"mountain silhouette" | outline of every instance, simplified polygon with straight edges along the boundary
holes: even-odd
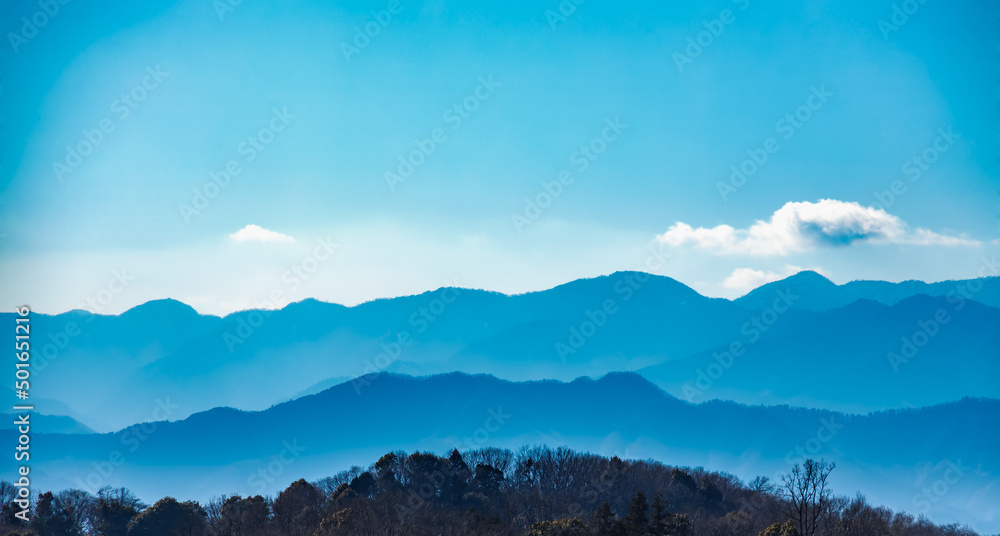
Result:
[[[994,379],[1000,376],[1000,310],[974,302],[954,303],[943,297],[916,295],[890,306],[870,300],[858,300],[842,308],[817,312],[794,310],[785,313],[754,342],[755,331],[737,340],[744,344],[742,355],[734,356],[728,347],[712,348],[678,360],[671,360],[637,371],[667,390],[693,402],[719,398],[747,403],[790,404],[855,412],[937,404],[969,396],[1000,398],[1000,389]]]
[[[734,301],[751,309],[767,308],[770,297],[778,290],[790,288],[792,292],[801,296],[796,306],[801,309],[817,311],[843,307],[857,300],[866,299],[889,305],[893,305],[909,297],[920,295],[943,297],[951,295],[956,299],[963,297],[1000,309],[1000,277],[986,277],[973,280],[947,281],[932,283],[910,280],[897,283],[859,280],[837,285],[815,271],[805,270],[781,280],[763,285]]]
[[[425,377],[377,373],[257,413],[219,407],[178,421],[138,424],[112,434],[37,435],[32,443],[37,485],[49,489],[127,485],[146,497],[171,496],[202,499],[223,493],[275,492],[299,477],[316,480],[358,463],[368,463],[390,450],[445,452],[493,446],[511,448],[527,444],[546,444],[632,458],[653,457],[676,465],[704,466],[731,472],[746,480],[760,474],[773,477],[809,456],[837,462],[835,491],[849,496],[860,490],[891,507],[914,510],[913,497],[937,477],[946,460],[965,468],[965,475],[951,486],[948,497],[932,510],[934,520],[986,523],[986,506],[1000,500],[1000,491],[992,485],[1000,469],[1000,455],[995,448],[1000,430],[986,424],[1000,419],[1000,401],[968,398],[939,406],[857,415],[789,407],[748,406],[719,400],[694,405],[671,396],[635,373],[613,373],[596,380],[510,382],[490,376],[455,373]]]
[[[752,403],[787,403],[859,412],[948,402],[960,396],[1000,396],[999,388],[984,381],[996,367],[999,310],[961,296],[904,295],[911,291],[978,285],[974,298],[989,299],[997,278],[931,285],[873,284],[838,286],[810,271],[762,287],[735,301],[705,297],[672,278],[632,272],[619,272],[608,276],[578,280],[543,291],[511,296],[482,290],[443,288],[413,296],[377,300],[352,307],[306,299],[274,311],[247,310],[222,317],[203,315],[177,300],[155,300],[117,315],[94,315],[80,310],[53,316],[33,313],[35,396],[57,402],[60,408],[38,405],[47,414],[66,414],[60,409],[73,408],[73,417],[94,430],[108,431],[153,418],[159,401],[171,399],[173,420],[220,405],[257,411],[307,392],[326,378],[353,378],[383,370],[418,375],[452,372],[487,373],[512,380],[594,378],[613,371],[638,370],[676,396],[689,398],[682,388],[710,365],[711,357],[738,343],[746,346],[746,355],[698,401],[717,397]],[[912,359],[892,365],[888,359],[942,308],[951,318]],[[843,298],[846,288],[873,289],[871,296]],[[838,382],[811,381],[821,371]],[[13,314],[4,312],[0,320],[13,324]],[[857,369],[869,375],[854,382]],[[986,374],[963,374],[970,369]]]

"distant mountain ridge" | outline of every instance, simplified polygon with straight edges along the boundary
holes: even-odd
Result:
[[[295,397],[327,378],[352,378],[373,372],[392,371],[421,375],[457,371],[492,374],[511,379],[598,377],[612,371],[639,370],[676,396],[685,396],[683,386],[712,364],[704,361],[738,343],[746,346],[749,358],[733,362],[742,369],[715,381],[702,400],[719,397],[749,402],[788,403],[853,411],[941,403],[963,396],[1000,396],[986,373],[955,379],[962,370],[993,371],[997,361],[999,310],[955,295],[932,298],[908,296],[887,306],[879,304],[923,286],[904,285],[894,294],[879,290],[866,299],[815,311],[818,303],[840,304],[845,287],[808,271],[764,286],[735,301],[707,298],[669,277],[621,271],[608,276],[574,281],[545,291],[512,296],[480,290],[444,288],[414,296],[378,300],[352,307],[305,299],[275,311],[243,311],[222,317],[199,315],[193,308],[175,300],[155,300],[115,316],[93,315],[79,311],[57,315],[32,314],[36,369],[32,395],[72,408],[76,419],[95,430],[109,431],[151,418],[159,402],[169,398],[177,407],[174,419],[220,405],[255,410]],[[793,370],[794,356],[816,356],[808,370],[832,363],[834,377],[852,378],[851,366],[864,366],[895,387],[881,394],[813,392],[808,382],[788,381],[775,388],[769,383],[782,379],[771,370],[778,366]],[[940,308],[955,318],[896,371],[886,357],[890,352],[901,353],[902,339],[911,337]],[[985,278],[963,283],[983,287],[973,296],[990,302],[1000,278]],[[938,374],[947,363],[961,364],[953,373]],[[41,411],[58,415],[63,410],[38,406]],[[3,313],[0,320],[13,324],[13,314]],[[939,384],[942,378],[950,378],[945,390]]]
[[[47,415],[29,411],[30,430],[34,433],[53,434],[91,434],[95,432],[71,417],[58,415]],[[16,430],[18,426],[17,422],[22,413],[0,413],[0,430]]]
[[[1000,309],[1000,275],[962,280],[951,280],[929,283],[917,280],[907,280],[896,283],[876,280],[855,280],[839,285],[813,270],[804,270],[782,279],[766,283],[731,301],[750,309],[766,308],[769,304],[766,298],[779,289],[789,288],[802,297],[795,307],[815,311],[842,307],[858,300],[869,300],[891,305],[915,295],[944,296],[951,294]],[[621,271],[609,275],[575,280],[546,290],[510,295],[495,291],[454,287],[443,287],[418,294],[389,298],[381,298],[350,306],[309,298],[289,304],[279,310],[318,306],[344,310],[369,307],[375,304],[413,299],[452,288],[462,293],[473,293],[501,299],[549,294],[553,296],[575,296],[579,287],[607,279],[618,279],[625,275],[647,276],[670,283],[679,297],[708,298],[673,278],[640,272]],[[205,316],[225,319],[254,310],[238,311],[222,316],[202,314],[189,305],[172,298],[163,298],[149,301],[131,308],[118,315],[96,315],[101,316],[119,316],[128,315],[150,319],[169,317],[186,317]],[[73,310],[45,316],[90,315],[86,310]]]
[[[802,311],[788,312],[755,341],[756,327],[738,341],[745,343],[741,355],[734,355],[728,347],[713,348],[682,358],[639,369],[638,372],[672,393],[695,402],[718,398],[753,404],[788,404],[863,413],[873,409],[928,406],[968,396],[1000,398],[996,380],[1000,373],[1000,310],[971,301],[961,302],[918,294],[890,306],[870,300],[858,300],[842,308],[818,312]]]
[[[778,281],[765,284],[733,301],[752,309],[766,307],[768,297],[778,288],[791,288],[793,292],[802,296],[796,307],[812,311],[819,311],[842,307],[859,300],[870,300],[889,305],[893,305],[907,298],[919,295],[968,299],[987,305],[1000,308],[1000,277],[995,276],[967,280],[945,281],[933,283],[911,280],[894,283],[882,281],[856,280],[839,286],[816,272],[807,270]]]

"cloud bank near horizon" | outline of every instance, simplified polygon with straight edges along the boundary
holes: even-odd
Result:
[[[863,206],[856,202],[846,202],[833,199],[822,199],[817,202],[788,202],[772,214],[768,221],[758,220],[748,228],[738,229],[724,223],[711,228],[695,227],[683,222],[677,222],[664,233],[657,236],[655,240],[672,247],[690,246],[719,255],[779,256],[809,251],[819,248],[841,247],[857,243],[956,246],[979,246],[981,242],[963,237],[949,236],[921,228],[911,230],[905,221],[881,209]]]

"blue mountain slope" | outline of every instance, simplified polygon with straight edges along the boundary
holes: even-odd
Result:
[[[837,310],[819,312],[791,311],[783,314],[755,343],[752,336],[738,339],[746,345],[744,355],[734,356],[723,347],[706,350],[689,357],[643,368],[639,372],[673,394],[695,402],[718,397],[748,403],[793,403],[798,405],[859,411],[939,404],[968,396],[1000,398],[1000,340],[1000,310],[970,302],[960,305],[942,297],[914,296],[889,307],[873,301],[859,301]]]
[[[622,271],[608,276],[571,282],[545,291],[513,296],[477,290],[444,288],[414,296],[378,300],[350,308],[312,300],[292,304],[279,311],[244,311],[222,317],[204,316],[175,300],[157,300],[112,317],[76,312],[32,316],[36,381],[32,395],[73,408],[73,416],[91,428],[106,431],[151,418],[159,400],[178,405],[174,419],[220,405],[256,411],[296,395],[326,377],[351,377],[385,370],[424,374],[450,372],[489,373],[511,379],[554,378],[564,380],[622,370],[639,370],[680,397],[679,384],[704,364],[704,357],[761,333],[744,363],[762,363],[740,372],[755,383],[733,385],[736,391],[717,390],[718,395],[744,401],[793,402],[830,408],[862,410],[953,400],[956,395],[995,395],[994,390],[961,390],[964,385],[978,386],[979,377],[941,389],[920,364],[904,368],[912,378],[878,396],[857,398],[850,390],[824,392],[820,381],[815,391],[775,388],[765,381],[773,376],[770,367],[796,368],[795,356],[829,365],[835,377],[850,378],[846,361],[876,368],[902,336],[911,336],[919,321],[935,312],[910,298],[888,307],[865,301],[813,312],[808,305],[842,289],[816,274],[804,273],[752,292],[761,309],[748,308],[748,297],[735,301],[707,298],[671,278]],[[921,355],[928,364],[957,360],[965,370],[989,370],[996,361],[996,310],[969,303]],[[67,414],[61,409],[38,406],[44,413]],[[751,325],[755,318],[766,320],[766,331]],[[946,308],[956,308],[959,301],[939,298]],[[777,303],[783,311],[790,302],[792,310],[779,314],[769,310]],[[0,314],[0,323],[13,323],[12,314]],[[984,298],[992,280],[980,280]]]
[[[93,434],[94,431],[69,416],[39,414],[31,411],[28,418],[32,432],[46,434]],[[17,423],[24,413],[0,413],[0,430],[15,430],[19,427]]]
[[[749,406],[717,401],[695,405],[676,399],[634,373],[612,374],[597,380],[509,382],[488,375],[451,374],[419,378],[387,374],[373,375],[255,413],[220,407],[180,421],[136,425],[112,435],[40,435],[36,437],[39,485],[58,488],[74,485],[72,474],[97,484],[127,485],[150,497],[168,494],[183,497],[252,492],[258,483],[252,476],[279,458],[289,445],[297,451],[292,461],[282,462],[267,489],[277,490],[298,477],[322,478],[361,460],[369,463],[388,450],[445,450],[544,443],[631,457],[655,457],[669,463],[704,466],[733,472],[745,478],[785,471],[806,455],[838,462],[837,492],[853,495],[858,489],[894,507],[913,509],[910,500],[920,490],[914,481],[928,465],[950,460],[969,468],[967,477],[952,487],[947,507],[934,511],[936,520],[984,521],[973,500],[1000,500],[1000,490],[988,486],[1000,473],[1000,454],[995,449],[1000,433],[996,427],[983,425],[1000,420],[1000,400],[968,399],[936,407],[861,415],[784,407]],[[106,476],[95,473],[116,449],[125,460]]]
[[[974,280],[950,281],[931,283],[910,280],[897,283],[881,281],[854,281],[838,286],[814,271],[803,271],[784,279],[763,285],[734,301],[750,309],[767,308],[773,294],[778,290],[789,288],[801,297],[795,307],[815,311],[843,307],[857,300],[871,300],[891,306],[911,296],[922,295],[971,299],[990,306],[1000,308],[1000,277],[987,277]]]

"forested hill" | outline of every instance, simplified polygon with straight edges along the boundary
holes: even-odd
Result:
[[[870,504],[863,496],[839,497],[829,493],[828,476],[837,470],[833,465],[810,459],[790,469],[779,482],[757,477],[747,484],[728,474],[576,452],[563,448],[523,447],[515,451],[489,447],[441,457],[426,453],[390,452],[365,468],[358,467],[311,483],[300,479],[273,496],[219,496],[203,504],[164,497],[148,507],[126,488],[104,488],[94,496],[77,489],[40,495],[30,526],[12,524],[11,508],[3,511],[3,533],[45,536],[78,536],[85,533],[106,536],[314,536],[448,535],[461,536],[794,536],[800,534],[828,536],[977,536],[972,530],[954,525],[940,526],[909,514]]]
[[[731,472],[747,479],[760,474],[773,476],[812,455],[839,463],[831,484],[838,493],[851,495],[860,490],[894,508],[918,507],[934,521],[989,526],[989,504],[999,496],[993,483],[1000,468],[997,450],[1000,430],[983,424],[1000,419],[1000,400],[967,399],[939,406],[859,415],[786,407],[749,406],[719,401],[695,404],[674,398],[635,373],[614,373],[597,380],[512,382],[485,375],[450,374],[419,378],[382,373],[351,380],[324,391],[253,413],[221,407],[174,422],[151,422],[132,426],[113,434],[37,434],[32,444],[37,484],[50,490],[86,486],[92,493],[105,485],[128,486],[148,501],[167,495],[204,500],[220,493],[272,493],[299,476],[316,479],[353,464],[362,464],[390,450],[446,452],[490,446],[512,448],[525,444],[549,444],[609,455],[667,460],[677,465],[702,466]],[[945,477],[949,462],[965,467],[962,477],[948,486],[948,493],[927,505],[915,499],[928,484]],[[289,457],[289,444],[295,448],[290,466],[279,465],[267,481],[252,478],[260,468]]]

